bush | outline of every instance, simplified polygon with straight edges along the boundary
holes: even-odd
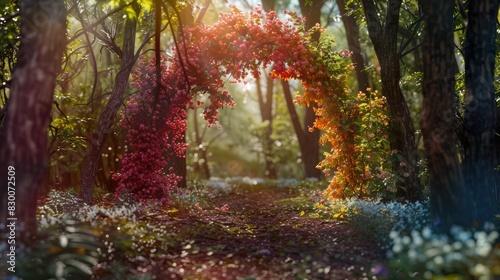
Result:
[[[156,257],[166,252],[166,246],[176,242],[175,236],[167,232],[165,225],[160,225],[153,219],[147,219],[148,215],[157,215],[161,210],[163,205],[150,201],[139,203],[130,196],[124,196],[112,202],[104,202],[94,205],[88,205],[81,203],[74,203],[79,201],[73,192],[50,191],[43,205],[38,208],[38,219],[41,232],[38,237],[40,241],[20,260],[20,268],[25,272],[24,279],[87,279],[92,276],[101,279],[145,279],[150,275],[137,272],[136,267],[140,265],[143,260]]]
[[[334,218],[348,221],[358,233],[377,242],[380,247],[384,249],[389,249],[392,244],[389,234],[394,231],[397,232],[410,232],[413,230],[421,230],[430,223],[430,215],[428,209],[428,202],[405,203],[395,202],[383,203],[379,201],[370,201],[354,199],[348,199],[346,200],[335,200],[324,205],[320,208],[326,209]]]
[[[497,279],[500,275],[500,248],[494,245],[499,236],[493,225],[487,227],[482,231],[468,231],[456,226],[452,228],[449,235],[440,233],[433,233],[430,224],[429,202],[403,203],[395,202],[385,203],[353,199],[337,200],[317,205],[323,214],[327,214],[337,219],[348,222],[360,235],[374,240],[387,252],[391,275],[378,275],[388,277],[392,279],[406,279],[410,278],[421,279]],[[380,266],[377,270],[385,273],[385,266]]]
[[[61,218],[61,223],[47,228],[37,234],[35,245],[31,248],[27,249],[25,253],[19,261],[18,276],[24,279],[90,279],[94,266],[98,263],[99,255],[99,250],[102,245],[98,240],[98,234],[93,230],[67,215]]]

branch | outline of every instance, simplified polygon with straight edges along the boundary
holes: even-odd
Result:
[[[412,52],[416,49],[420,47],[422,44],[423,43],[419,43],[408,50],[402,53],[400,53],[400,57],[399,57],[400,59],[408,54]]]
[[[191,88],[186,68],[180,52],[179,44],[171,22],[171,18],[168,11],[168,8],[165,3],[162,2],[162,5],[166,12],[168,20],[170,24],[169,24],[176,49],[179,60],[187,86],[187,90]],[[183,29],[183,25],[181,20],[181,16],[179,12],[175,6],[172,6],[172,7],[178,18],[179,25],[180,29],[180,31],[183,41],[183,48],[187,64],[194,67],[188,60],[187,45],[184,34]]]
[[[467,26],[468,22],[468,17],[463,4],[462,0],[457,0],[457,5],[459,8],[460,16],[461,14],[464,24],[464,26]],[[498,24],[498,19],[497,22]]]
[[[124,5],[126,6],[122,6],[118,7],[102,17],[95,22],[91,24],[86,27],[87,31],[88,32],[92,32],[88,30],[90,30],[94,29],[96,27],[100,24],[101,24],[107,19],[114,14],[121,11],[124,8],[129,5]],[[83,35],[84,35],[85,31],[84,29],[77,31],[74,35],[67,40],[67,44],[69,45],[72,41],[76,40],[77,38]]]
[[[54,100],[55,101],[53,101],[56,106],[57,110],[67,119],[68,119],[67,115],[63,112],[59,106],[59,103],[58,102]]]
[[[93,68],[94,74],[94,79],[92,87],[92,91],[90,96],[92,101],[95,94],[96,88],[97,88],[98,76],[97,62],[96,59],[88,33],[86,30],[86,25],[84,20],[80,13],[79,9],[76,9],[77,13],[77,18],[80,22],[84,31],[85,39],[87,43],[88,49],[88,51],[91,57],[91,64]],[[92,111],[93,113],[94,109],[93,103],[91,105],[91,113]]]
[[[286,102],[287,106],[293,126],[298,140],[301,147],[305,145],[304,132],[300,123],[300,122],[292,97],[289,83],[286,81],[281,80],[281,82]]]
[[[201,24],[202,20],[204,17],[209,7],[212,3],[212,0],[207,0],[206,3],[206,4],[201,10],[195,23],[196,25]]]
[[[413,40],[415,37],[418,30],[418,28],[423,19],[423,14],[422,16],[412,23],[409,28],[410,30],[405,29],[401,27],[399,27],[400,32],[404,34],[403,35],[402,41],[400,47],[400,52],[399,50],[400,57],[402,57],[407,54],[414,50],[416,48],[412,48],[411,51],[403,52]],[[405,37],[409,38],[405,42]]]
[[[160,48],[161,40],[161,17],[162,11],[161,0],[155,0],[155,6],[154,17],[155,15],[154,26],[155,30],[154,37],[155,64],[156,86],[154,92],[154,101],[153,106],[157,105],[158,100],[161,90],[161,52]]]

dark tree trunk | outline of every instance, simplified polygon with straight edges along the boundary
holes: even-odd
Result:
[[[314,109],[317,105],[312,103],[311,106],[305,108],[304,123],[304,128],[302,131],[304,140],[302,145],[300,145],[301,153],[304,165],[306,178],[320,178],[322,172],[316,167],[320,161],[319,153],[320,143],[319,145],[320,131],[316,129],[311,130],[308,128],[313,128],[316,117]],[[322,0],[313,0],[311,1],[299,0],[302,15],[306,18],[305,26],[307,31],[308,30],[321,23],[321,9],[326,1]],[[314,32],[312,36],[313,41],[319,41],[320,36],[320,32]]]
[[[120,70],[116,76],[113,91],[100,117],[96,131],[90,144],[89,151],[84,160],[81,179],[80,197],[87,203],[91,203],[93,199],[93,195],[95,180],[98,169],[103,146],[107,135],[108,135],[113,124],[118,111],[124,101],[124,94],[127,88],[130,75],[136,58],[134,53],[135,47],[135,40],[137,23],[136,19],[128,18],[125,23],[121,62]]]
[[[349,14],[347,8],[349,8],[347,5],[346,0],[336,0],[337,4],[338,5],[346,33],[348,45],[349,50],[353,52],[351,56],[352,61],[354,65],[358,87],[358,91],[362,91],[368,94],[370,93],[365,91],[369,86],[369,81],[367,72],[365,70],[365,63],[364,58],[361,51],[359,26],[354,15]],[[353,8],[351,4],[351,8]]]
[[[289,83],[286,81],[282,81],[283,91],[286,103],[291,119],[294,130],[296,134],[300,149],[301,153],[301,159],[304,165],[306,178],[319,178],[321,173],[316,167],[319,162],[319,131],[308,132],[308,127],[302,128],[294,103]],[[318,140],[314,143],[309,141],[315,141],[314,137],[318,137]],[[307,115],[310,123],[311,115]],[[311,135],[308,139],[307,135]],[[312,116],[313,118],[316,116]]]
[[[495,166],[500,166],[500,107],[496,107],[496,119],[495,138]],[[500,201],[500,169],[496,168],[498,169],[495,169],[495,176],[496,196],[496,202],[499,203]]]
[[[466,88],[465,101],[464,129],[466,141],[464,148],[465,157],[463,163],[464,176],[467,187],[470,192],[470,198],[472,202],[472,221],[476,224],[481,226],[486,222],[492,222],[494,217],[495,189],[494,165],[495,161],[495,140],[496,108],[494,83],[495,44],[497,15],[500,2],[496,0],[470,0],[468,6],[468,23],[466,31],[465,54],[465,82]]]
[[[41,181],[47,166],[48,156],[47,129],[49,124],[56,78],[61,69],[61,58],[66,45],[66,14],[64,2],[59,0],[48,1],[24,1],[21,6],[21,43],[10,88],[10,101],[4,121],[1,128],[0,141],[0,148],[1,222],[6,223],[8,218],[17,218],[17,225],[24,223],[25,227],[19,237],[23,239],[36,230],[36,217],[37,195]],[[15,198],[16,208],[14,214],[7,210],[7,194],[15,188]],[[13,171],[8,174],[9,169]]]
[[[373,44],[381,66],[382,93],[386,97],[391,118],[390,129],[390,145],[392,150],[397,152],[397,155],[401,156],[403,160],[394,160],[393,171],[401,179],[397,185],[397,196],[401,199],[412,201],[420,200],[423,198],[422,187],[418,175],[418,171],[417,164],[418,158],[415,139],[415,131],[408,106],[405,100],[399,85],[400,77],[399,57],[397,51],[397,39],[399,20],[399,15],[401,4],[401,0],[389,0],[385,16],[385,22],[382,24],[380,17],[373,0],[362,0],[370,38]]]
[[[421,127],[424,141],[429,172],[430,193],[432,220],[441,222],[445,230],[454,224],[469,226],[469,220],[468,214],[470,210],[467,204],[467,199],[464,182],[457,155],[456,140],[453,133],[456,127],[455,108],[455,68],[456,62],[454,54],[453,33],[453,20],[454,0],[437,1],[431,0],[425,0],[420,2],[424,10],[425,32],[423,44],[423,65],[424,69],[423,86],[423,110],[421,120]]]
[[[301,147],[301,152],[302,158],[304,165],[306,178],[320,178],[321,172],[317,167],[320,161],[320,155],[319,151],[320,145],[319,141],[320,137],[320,132],[317,128],[311,131],[310,130],[314,125],[316,117],[315,113],[313,108],[317,105],[315,104],[311,104],[311,107],[307,107],[305,112],[304,119],[304,146]]]

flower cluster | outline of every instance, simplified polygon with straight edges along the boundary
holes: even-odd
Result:
[[[318,165],[324,170],[335,170],[335,174],[325,194],[330,199],[352,197],[362,198],[371,197],[380,197],[387,198],[395,191],[389,188],[394,181],[394,177],[390,172],[391,163],[389,159],[390,146],[388,139],[388,118],[385,99],[376,91],[368,89],[366,94],[361,92],[355,97],[347,95],[342,96],[336,95],[336,105],[334,100],[330,100],[329,105],[317,110],[320,112],[315,126],[325,131],[321,140],[332,144],[331,152],[326,154],[325,159]]]
[[[390,234],[394,244],[390,253],[391,263],[394,268],[406,273],[403,277],[410,275],[418,275],[423,279],[435,279],[438,277],[448,277],[459,276],[465,279],[492,279],[494,275],[498,277],[498,270],[500,266],[498,249],[494,249],[495,243],[499,236],[498,232],[491,229],[486,229],[482,231],[471,232],[459,227],[452,227],[450,235],[433,233],[431,229],[427,227],[422,230],[414,230],[409,234],[401,234],[395,231]]]

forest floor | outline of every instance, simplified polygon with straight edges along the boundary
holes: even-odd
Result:
[[[346,223],[312,216],[312,202],[307,200],[300,189],[263,186],[240,186],[225,192],[217,192],[207,198],[208,205],[219,206],[213,210],[207,210],[197,207],[199,213],[186,215],[179,211],[174,218],[165,219],[168,228],[173,229],[177,235],[187,239],[182,247],[168,257],[169,264],[157,262],[148,269],[159,279],[341,279],[377,279],[371,276],[371,269],[384,261],[384,254],[374,243],[358,236]]]

